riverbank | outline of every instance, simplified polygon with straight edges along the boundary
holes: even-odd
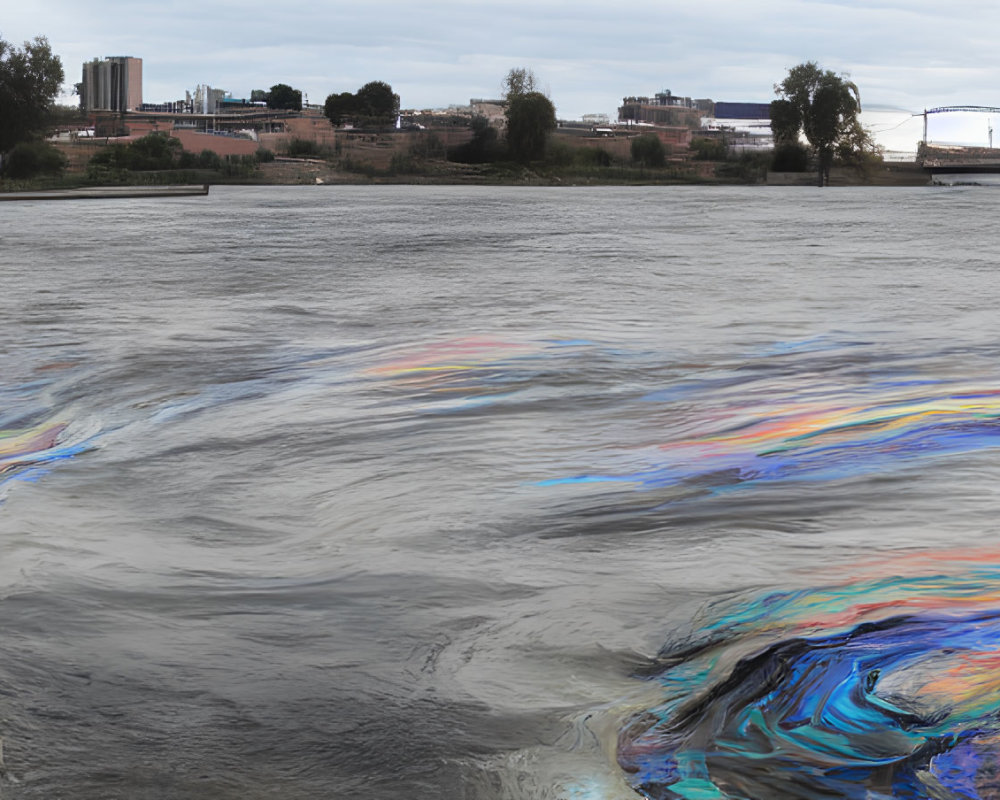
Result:
[[[101,199],[155,197],[202,196],[209,194],[209,184],[201,185],[121,186],[99,186],[75,188],[0,192],[0,201],[52,200]]]
[[[34,192],[79,192],[101,188],[141,190],[144,186],[158,193],[166,185],[376,185],[380,184],[435,185],[593,186],[644,185],[815,185],[815,173],[777,173],[769,171],[759,158],[720,162],[677,159],[660,168],[647,168],[619,163],[603,166],[544,164],[522,165],[512,163],[464,164],[438,159],[397,159],[383,166],[338,159],[279,157],[272,161],[261,163],[248,173],[232,175],[210,170],[177,170],[118,174],[114,185],[89,181],[85,172],[71,171],[59,177],[17,181],[0,181],[0,194]],[[929,175],[915,163],[886,163],[882,167],[864,172],[848,168],[834,168],[831,173],[830,186],[918,186],[930,183]]]

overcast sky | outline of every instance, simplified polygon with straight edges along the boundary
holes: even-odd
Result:
[[[144,59],[144,101],[173,101],[202,82],[240,97],[282,81],[302,90],[312,103],[321,103],[331,92],[354,91],[371,79],[390,82],[405,108],[437,108],[498,94],[503,76],[512,66],[530,67],[555,104],[560,118],[575,119],[586,113],[614,114],[624,95],[649,95],[666,88],[678,95],[729,101],[770,102],[774,86],[792,66],[810,59],[857,82],[865,107],[886,106],[913,111],[944,105],[1000,105],[1000,55],[994,33],[1000,20],[1000,4],[990,0],[724,0],[628,0],[619,4],[603,0],[490,0],[486,2],[366,0],[351,3],[319,0],[6,0],[0,19],[0,38],[16,43],[44,34],[63,62],[69,87],[80,79],[81,63],[97,56],[130,55]],[[985,136],[986,120],[972,122]]]

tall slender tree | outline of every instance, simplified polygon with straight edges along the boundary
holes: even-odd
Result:
[[[798,142],[800,134],[804,135],[816,153],[818,173],[817,178],[820,187],[828,183],[830,167],[836,152],[849,152],[852,148],[873,146],[870,137],[862,128],[858,119],[861,108],[858,87],[845,77],[820,68],[815,62],[806,62],[791,69],[785,79],[773,88],[780,97],[771,103],[771,125],[777,147]]]

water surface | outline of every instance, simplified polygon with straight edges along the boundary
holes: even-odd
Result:
[[[462,797],[807,796],[807,791],[909,796],[929,774],[956,797],[991,797],[988,716],[997,603],[992,551],[1000,461],[1000,344],[995,333],[998,193],[985,189],[285,187],[215,188],[207,198],[5,204],[0,223],[0,611],[0,727],[8,771],[4,793],[16,797]],[[746,761],[748,734],[738,715],[759,713],[787,732],[791,696],[817,697],[813,655],[866,623],[877,623],[913,659],[859,683],[895,706],[878,720],[894,737],[883,753],[851,732],[864,717],[855,701],[826,706],[843,717],[803,744],[806,732],[752,739],[774,758]],[[748,697],[767,683],[752,660],[795,651],[801,670],[764,706]],[[966,627],[943,643],[934,626],[949,613]],[[899,733],[897,713],[919,716],[928,730]],[[930,657],[942,647],[960,655],[947,664]]]

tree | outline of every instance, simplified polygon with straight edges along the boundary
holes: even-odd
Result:
[[[58,56],[53,55],[47,39],[38,36],[31,42],[25,42],[21,50],[0,39],[0,155],[9,151],[19,142],[28,140],[43,132],[49,123],[49,113],[64,79],[62,64]]]
[[[512,97],[509,101],[506,112],[507,124],[507,142],[512,157],[518,161],[525,162],[543,159],[549,135],[557,126],[554,106],[546,96],[538,92],[532,91]]]
[[[334,127],[338,126],[348,119],[353,118],[357,107],[355,95],[349,92],[344,92],[337,94],[330,94],[326,99],[324,106],[324,114],[329,120]]]
[[[373,81],[364,85],[355,93],[346,92],[328,95],[324,104],[324,114],[335,127],[349,120],[357,124],[378,125],[394,124],[399,114],[400,100],[399,96],[393,92],[390,84],[380,81]]]
[[[642,166],[655,168],[664,167],[666,163],[666,151],[660,138],[655,133],[646,133],[632,139],[630,146],[632,160]]]
[[[288,85],[279,83],[271,87],[267,96],[267,107],[273,109],[280,109],[301,111],[302,105],[302,93]]]
[[[268,94],[265,90],[261,89],[252,89],[250,96],[250,101],[255,103],[260,102],[267,102]]]
[[[870,136],[861,128],[858,116],[861,110],[859,92],[854,83],[828,70],[824,71],[814,62],[807,62],[791,69],[784,81],[773,88],[780,98],[771,103],[771,124],[777,146],[796,143],[801,132],[816,152],[819,186],[828,182],[830,168],[835,154],[841,151],[846,142],[848,151],[859,144],[858,136],[871,142]]]
[[[369,124],[375,124],[379,125],[394,124],[399,113],[400,99],[393,91],[389,84],[381,81],[372,81],[361,87],[355,94],[357,113],[364,117]]]
[[[530,69],[524,68],[512,68],[508,73],[503,82],[502,87],[502,92],[503,98],[509,101],[516,97],[536,91],[536,79],[534,74]]]

